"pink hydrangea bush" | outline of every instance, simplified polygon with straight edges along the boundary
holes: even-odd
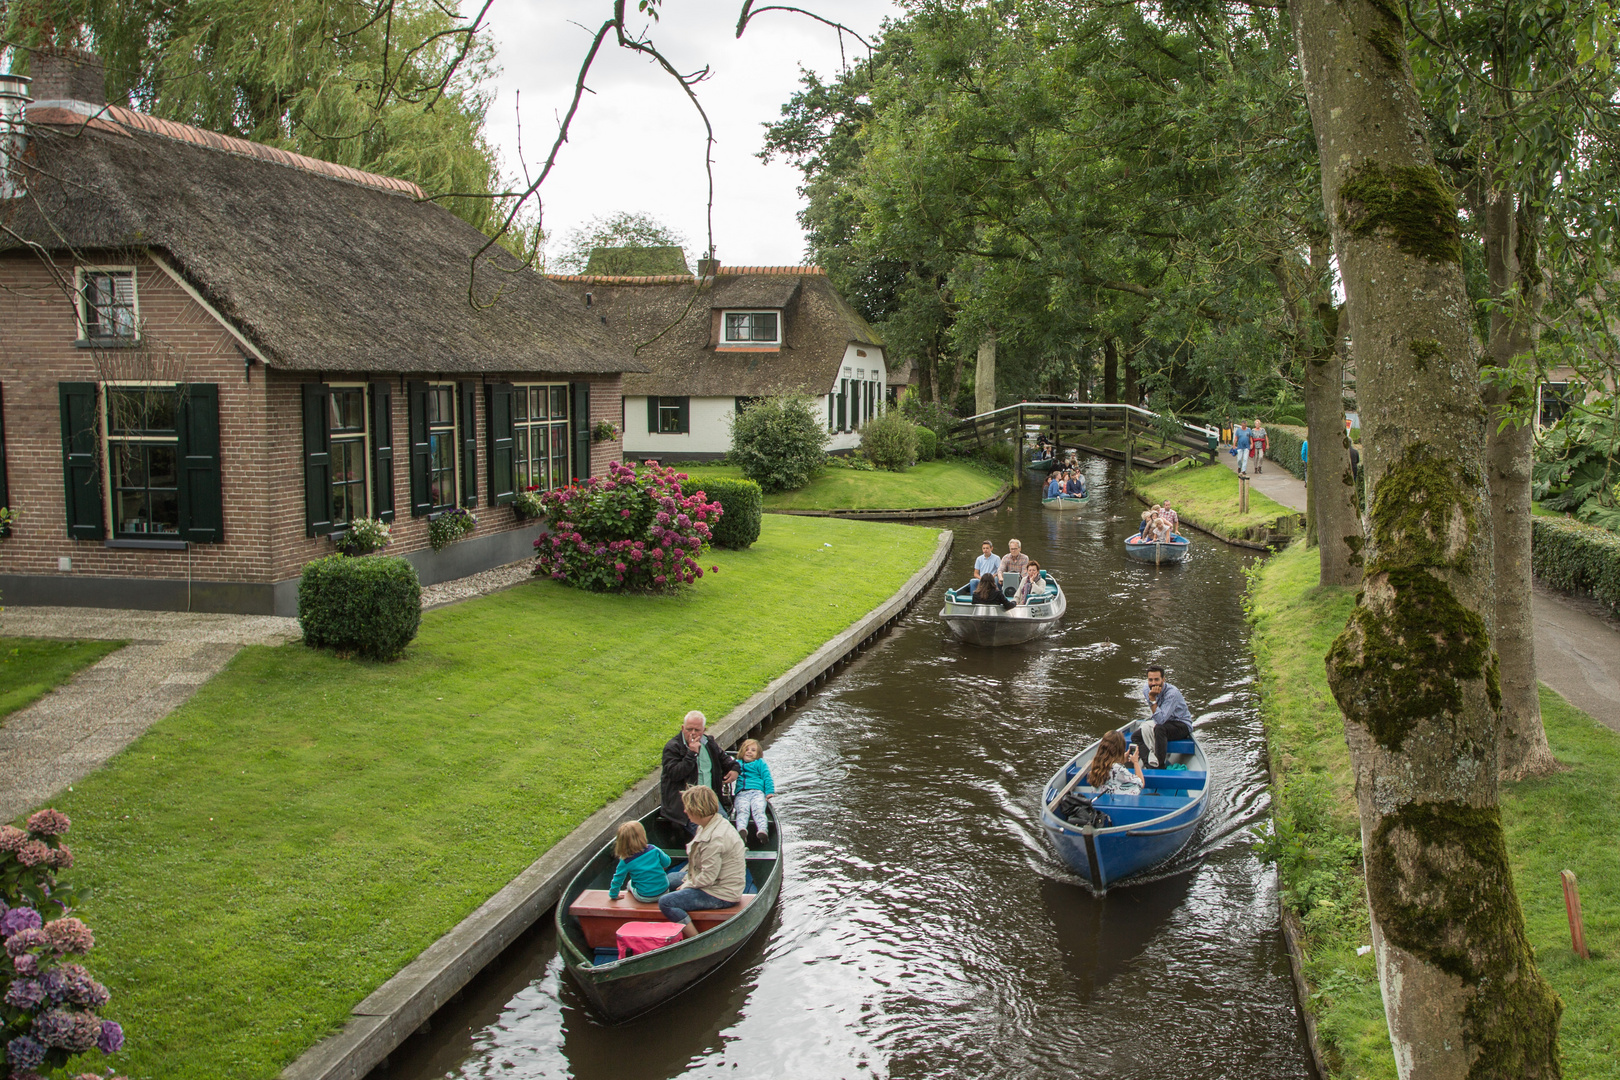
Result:
[[[540,501],[551,530],[535,541],[537,560],[534,573],[592,591],[638,590],[667,593],[703,577],[704,570],[696,559],[712,538],[712,527],[722,515],[721,504],[707,501],[701,491],[687,495],[681,487],[688,475],[648,461],[641,472],[615,461],[606,478],[592,477],[582,483],[541,494]]]
[[[56,879],[57,872],[72,867],[72,853],[59,839],[71,828],[69,818],[52,808],[32,814],[23,830],[10,825],[0,825],[0,987],[0,1061],[9,1080],[44,1080],[48,1077],[66,1077],[65,1065],[78,1055],[95,1049],[109,1055],[121,1049],[125,1039],[120,1025],[95,1014],[110,999],[110,992],[74,959],[90,952],[96,943],[89,927],[71,914],[75,897],[72,888]],[[75,1073],[77,1080],[93,1077],[90,1073]]]

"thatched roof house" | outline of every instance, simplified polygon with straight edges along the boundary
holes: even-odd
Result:
[[[580,304],[598,316],[620,346],[632,351],[650,370],[624,377],[626,454],[700,459],[723,454],[730,444],[727,418],[753,398],[789,394],[813,397],[827,419],[834,450],[857,446],[859,426],[883,408],[886,366],[882,339],[834,289],[822,269],[812,266],[716,267],[711,275],[553,275],[553,280],[573,291]]]

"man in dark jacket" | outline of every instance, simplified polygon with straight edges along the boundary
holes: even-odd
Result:
[[[706,719],[702,712],[694,710],[686,714],[679,733],[666,744],[663,751],[660,790],[662,816],[685,832],[689,840],[698,829],[690,820],[682,805],[681,792],[694,785],[710,786],[719,796],[723,783],[739,776],[737,762],[705,733]]]

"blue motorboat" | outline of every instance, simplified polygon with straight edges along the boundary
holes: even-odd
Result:
[[[1086,774],[1101,739],[1086,747],[1060,769],[1045,788],[1040,819],[1059,857],[1100,892],[1132,875],[1138,875],[1170,859],[1190,840],[1207,808],[1210,779],[1205,755],[1195,740],[1170,741],[1164,768],[1144,770],[1145,787],[1140,794],[1097,794],[1088,785]],[[1089,800],[1094,809],[1107,815],[1112,823],[1105,827],[1073,824],[1059,815],[1058,806],[1071,791]],[[1121,731],[1129,740],[1130,726]]]
[[[1176,533],[1168,540],[1156,542],[1136,535],[1126,538],[1125,549],[1127,557],[1133,560],[1156,564],[1185,562],[1191,544],[1186,537]]]

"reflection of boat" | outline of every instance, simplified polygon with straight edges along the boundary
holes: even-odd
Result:
[[[1094,794],[1085,775],[1101,740],[1087,746],[1056,773],[1044,790],[1041,819],[1054,848],[1063,861],[1101,890],[1122,879],[1148,869],[1170,858],[1188,842],[1207,808],[1209,778],[1205,756],[1195,740],[1170,741],[1166,765],[1183,765],[1185,769],[1144,769],[1146,784],[1141,794]],[[1108,815],[1113,823],[1105,828],[1074,825],[1058,816],[1057,806],[1072,790],[1089,799],[1094,807]]]
[[[1066,610],[1066,597],[1051,574],[1043,570],[1040,575],[1045,589],[1030,596],[1027,603],[1006,609],[999,604],[974,604],[972,600],[973,584],[947,592],[944,606],[940,614],[954,635],[965,642],[983,646],[993,646],[1022,643],[1046,636],[1054,629]],[[1014,590],[1017,586],[1017,575],[1009,572],[1002,577]]]
[[[699,935],[619,960],[615,941],[619,926],[630,921],[664,921],[655,904],[642,904],[623,893],[618,901],[607,900],[606,890],[617,864],[611,843],[599,852],[566,887],[555,909],[559,948],[568,970],[597,1011],[610,1022],[624,1021],[652,1009],[694,985],[736,953],[765,922],[778,897],[781,883],[781,832],[773,807],[767,804],[772,828],[768,836],[754,843],[747,855],[749,891],[738,908],[690,913]],[[655,810],[641,819],[651,843],[664,849],[678,863],[685,859],[684,839]]]
[[[1044,509],[1057,511],[1078,509],[1084,505],[1088,496],[1063,493],[1055,497],[1042,499],[1042,505]]]
[[[1127,557],[1139,561],[1157,564],[1180,562],[1185,561],[1190,546],[1189,541],[1183,536],[1176,534],[1169,541],[1157,542],[1144,540],[1137,536],[1133,536],[1127,539],[1125,545]]]

